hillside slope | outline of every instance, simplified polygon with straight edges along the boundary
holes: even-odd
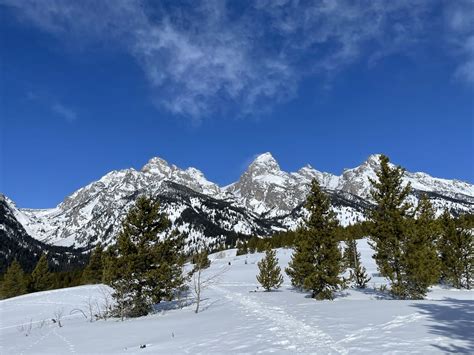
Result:
[[[89,354],[113,354],[256,353],[303,353],[330,354],[390,353],[405,354],[414,353],[431,354],[451,352],[472,353],[474,346],[472,331],[474,327],[474,292],[434,288],[425,301],[405,301],[389,300],[372,287],[386,282],[374,276],[377,272],[371,256],[372,252],[364,240],[358,245],[362,255],[362,262],[374,278],[367,290],[359,291],[350,289],[339,294],[335,301],[315,301],[292,289],[286,276],[282,288],[276,292],[256,292],[257,262],[263,254],[235,256],[235,250],[211,255],[212,263],[206,274],[222,273],[217,283],[205,290],[201,313],[195,315],[192,299],[188,299],[189,304],[180,310],[174,303],[162,304],[158,314],[122,322],[115,320],[88,322],[76,309],[86,310],[89,303],[102,302],[104,286],[85,286],[26,295],[0,302],[0,353],[9,354],[66,354],[70,353]],[[279,249],[278,255],[282,269],[286,266],[291,254],[289,249]],[[62,328],[49,321],[59,309],[63,311]]]

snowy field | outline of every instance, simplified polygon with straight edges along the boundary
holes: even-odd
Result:
[[[316,301],[292,289],[287,276],[281,289],[275,292],[253,292],[258,287],[256,262],[264,255],[259,253],[236,257],[234,251],[211,255],[212,265],[206,272],[210,275],[221,274],[217,282],[205,291],[200,314],[195,314],[193,303],[178,309],[175,303],[166,306],[154,315],[122,322],[114,319],[89,322],[77,309],[87,312],[88,304],[103,303],[105,285],[85,286],[37,293],[0,301],[0,354],[100,354],[109,353],[120,354],[279,353],[356,354],[360,353],[381,354],[417,353],[421,354],[444,353],[474,353],[474,291],[434,288],[425,301],[406,301],[390,300],[373,289],[385,281],[374,276],[368,289],[363,291],[349,289],[339,294],[335,301]],[[377,273],[368,245],[363,240],[359,245],[363,262],[371,275]],[[282,271],[288,262],[292,252],[287,249],[279,249],[278,254]],[[62,328],[50,321],[58,312],[62,312]]]

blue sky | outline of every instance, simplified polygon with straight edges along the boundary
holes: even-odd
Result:
[[[132,167],[139,169],[154,155],[182,167],[194,166],[202,170],[208,179],[224,185],[236,180],[256,154],[271,151],[284,170],[293,171],[308,163],[319,170],[339,174],[346,168],[357,166],[373,153],[384,153],[410,171],[424,171],[434,176],[473,182],[474,48],[474,6],[472,1],[272,1],[234,2],[217,1],[187,2],[29,0],[0,0],[1,108],[0,190],[22,207],[42,208],[54,206],[70,193],[112,170]]]

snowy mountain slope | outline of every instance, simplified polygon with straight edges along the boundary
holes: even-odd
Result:
[[[40,242],[29,235],[20,222],[23,215],[7,198],[0,194],[0,275],[4,273],[13,260],[17,260],[27,272],[31,272],[39,259],[42,253],[47,252],[50,264],[53,269],[67,270],[72,267],[85,263],[87,259],[79,250],[72,250],[69,248],[54,246]]]
[[[412,188],[417,191],[432,192],[442,196],[472,203],[474,203],[474,185],[464,182],[456,180],[449,180],[431,177],[430,175],[419,172],[415,173],[405,172],[404,183],[410,183]],[[379,163],[379,155],[371,155],[364,163],[357,167],[352,169],[346,169],[338,179],[338,183],[335,189],[345,191],[366,199],[370,198],[370,193],[371,185],[368,178],[376,179],[376,173]],[[391,164],[392,168],[395,165]]]
[[[235,240],[240,235],[267,235],[279,230],[296,227],[304,213],[302,207],[311,179],[316,178],[331,197],[334,209],[343,225],[351,224],[364,219],[364,211],[370,207],[370,187],[369,178],[374,178],[378,159],[375,154],[359,167],[345,170],[341,176],[320,172],[308,166],[291,173],[283,171],[270,153],[265,153],[255,159],[237,182],[223,188],[207,180],[202,172],[194,168],[181,169],[160,158],[152,158],[141,170],[127,169],[110,172],[98,180],[76,191],[55,208],[42,210],[24,209],[15,209],[17,219],[31,236],[44,242],[57,245],[90,247],[99,242],[107,244],[113,241],[120,227],[121,221],[136,198],[141,194],[158,197],[162,202],[163,211],[167,213],[174,225],[188,234],[191,242],[205,237],[209,244]],[[448,207],[453,214],[474,212],[474,186],[467,183],[433,178],[423,173],[407,173],[405,179],[415,188],[411,198],[415,204],[422,191],[427,192],[439,213]]]
[[[236,196],[240,203],[257,213],[269,213],[274,216],[287,214],[297,205],[303,202],[309,189],[310,182],[314,177],[327,191],[343,191],[371,202],[370,192],[371,186],[369,178],[375,179],[379,162],[378,155],[371,155],[366,162],[355,168],[345,170],[341,176],[320,172],[309,166],[303,168],[296,172],[288,173],[281,170],[278,164],[269,152],[257,157],[237,182],[226,187],[225,190]],[[414,191],[413,196],[415,202],[421,192],[428,192],[436,202],[436,207],[441,211],[446,207],[458,212],[474,212],[474,185],[456,180],[449,180],[434,178],[424,173],[414,173],[406,172],[404,180],[406,184],[410,182]]]
[[[121,322],[113,319],[90,322],[77,309],[87,310],[89,303],[102,305],[108,289],[104,286],[94,285],[36,293],[0,301],[0,354],[64,354],[68,353],[87,354],[186,354],[258,353],[367,354],[413,354],[472,353],[474,346],[472,331],[474,327],[474,291],[433,288],[424,301],[391,300],[373,288],[386,282],[376,276],[377,270],[371,257],[372,251],[365,241],[360,241],[358,247],[362,255],[362,263],[373,278],[367,290],[349,289],[338,294],[334,301],[314,301],[304,293],[293,290],[286,275],[281,289],[277,292],[257,292],[257,263],[263,255],[259,253],[238,256],[231,250],[211,255],[211,267],[204,271],[206,275],[222,274],[216,283],[204,290],[201,312],[195,315],[192,296],[183,301],[183,309],[176,303],[162,303],[157,314]],[[283,271],[291,257],[291,249],[277,249],[277,256]],[[61,329],[50,321],[59,310],[63,315]]]

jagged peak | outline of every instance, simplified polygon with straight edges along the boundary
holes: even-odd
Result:
[[[260,154],[256,157],[250,165],[249,167],[250,169],[256,167],[262,168],[262,166],[266,170],[276,170],[280,171],[281,170],[279,165],[275,158],[274,158],[270,152],[265,152],[267,153]]]
[[[372,165],[370,166],[376,165],[378,166],[380,162],[380,156],[381,158],[382,154],[371,154],[367,159],[365,162],[366,165]]]
[[[167,161],[162,158],[158,157],[153,157],[142,167],[141,171],[144,172],[151,172],[149,173],[157,172],[161,172],[161,173],[170,169],[171,167]]]

